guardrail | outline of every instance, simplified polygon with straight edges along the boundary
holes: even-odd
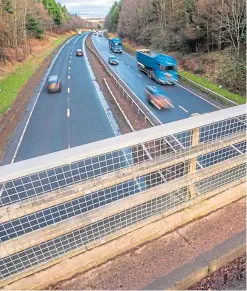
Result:
[[[0,167],[0,212],[1,232],[0,255],[0,275],[2,285],[29,272],[35,272],[37,266],[40,268],[59,261],[94,247],[134,229],[186,207],[213,196],[246,181],[246,110],[244,105],[203,115],[196,116],[183,120],[112,138],[5,166]]]
[[[179,79],[180,77],[184,82],[188,83],[194,87],[209,95],[215,100],[227,105],[233,106],[237,106],[238,104],[235,102],[213,91],[191,80],[181,75],[179,75]]]
[[[122,81],[117,75],[114,71],[109,68],[105,61],[95,48],[93,49],[86,43],[86,47],[93,53],[104,68],[109,76],[111,77],[126,97],[128,99],[131,101],[132,105],[136,106],[138,113],[143,115],[145,122],[147,121],[153,126],[159,125],[161,124],[159,120],[154,116],[151,115],[149,110],[143,105],[141,101],[132,94],[129,89]]]

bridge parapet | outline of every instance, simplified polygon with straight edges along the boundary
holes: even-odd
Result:
[[[0,221],[2,225],[0,251],[1,279],[7,280],[25,271],[34,269],[38,265],[45,265],[60,257],[68,257],[71,251],[83,252],[90,246],[100,244],[122,233],[129,227],[135,228],[155,217],[168,215],[200,199],[211,197],[245,181],[246,177],[246,110],[244,105],[206,114],[109,139],[9,165],[0,167],[0,184],[1,198]]]

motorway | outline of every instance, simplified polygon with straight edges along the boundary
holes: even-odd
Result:
[[[136,59],[128,54],[124,52],[121,54],[115,54],[119,59],[119,65],[111,67],[118,75],[138,97],[160,121],[160,123],[166,123],[190,117],[192,113],[197,113],[201,114],[211,112],[220,109],[219,104],[215,104],[212,100],[208,100],[196,92],[191,90],[183,85],[179,83],[174,86],[163,86],[150,79],[146,74],[139,72]],[[154,85],[164,90],[174,106],[174,108],[170,110],[160,111],[148,103],[144,90],[145,85]],[[104,37],[100,37],[93,35],[92,39],[94,45],[106,62],[108,62],[108,58],[111,53],[109,50],[108,40]]]
[[[77,58],[75,54],[76,48],[82,48],[82,43],[85,35],[74,37],[62,50],[51,68],[50,74],[59,74],[61,78],[63,87],[62,92],[57,94],[47,94],[45,87],[41,88],[31,102],[31,107],[28,111],[30,119],[21,122],[5,158],[5,163],[15,162],[111,137],[115,135],[114,129],[104,109],[90,72],[87,66],[85,58]],[[155,200],[143,206],[142,215],[136,215],[142,206],[103,220],[50,241],[0,260],[0,276],[5,277],[52,258],[63,254],[70,250],[88,243],[96,238],[103,237],[121,227],[132,224],[139,220],[164,210],[169,205],[176,206],[188,200],[188,189],[183,189],[178,193],[173,193],[160,198],[160,204]],[[92,193],[65,203],[1,224],[0,229],[1,243],[99,207],[125,197],[135,194],[148,187],[146,183],[146,177],[140,177],[138,181],[129,181],[113,187]],[[161,122],[165,123],[189,117],[193,113],[205,113],[219,109],[215,104],[179,85],[164,88],[175,107],[169,111],[159,111],[148,104],[144,92],[144,85],[149,84],[156,84],[145,75],[138,71],[135,60],[127,54],[119,55],[120,65],[113,68],[125,82]],[[50,191],[53,177],[55,186],[52,190],[64,187],[64,180],[70,180],[70,176],[59,180],[61,184],[57,183],[58,175],[54,177],[53,169],[51,174],[44,178],[44,183],[48,179],[47,190],[43,185],[27,191],[23,185],[8,185],[19,192],[10,196],[3,191],[0,201],[3,206],[15,202]],[[84,163],[81,167],[78,181],[82,181],[102,174],[101,168],[96,168],[96,161],[91,160]],[[114,164],[103,165],[106,170],[113,166],[115,170],[119,167],[127,167],[128,161],[132,160],[131,148],[129,152],[117,153],[108,160]],[[106,61],[109,55],[108,44],[106,38],[93,37],[94,44]],[[237,150],[230,148],[222,153],[215,153],[216,162],[220,162],[217,157],[234,156],[246,150],[246,143],[236,144]],[[198,160],[203,168],[212,164],[212,158],[207,156]],[[34,175],[20,181],[27,186],[33,183],[38,178]],[[73,170],[77,170],[78,165],[65,165],[62,170],[72,174]],[[178,140],[186,142],[180,146],[190,146],[190,138],[176,136]],[[204,142],[212,137],[209,131],[208,136],[202,134]],[[133,218],[125,223],[124,219],[128,214]],[[226,128],[219,135],[227,135]],[[243,130],[241,121],[238,130]],[[165,179],[169,180],[166,172],[164,172]],[[37,101],[32,113],[32,107]],[[114,162],[115,157],[119,162]],[[93,167],[93,171],[88,170]],[[121,221],[117,225],[116,221]]]
[[[46,86],[41,84],[37,90],[37,94],[32,99],[26,114],[16,130],[2,164],[7,164],[66,149],[88,143],[111,137],[115,135],[111,125],[103,108],[89,71],[84,57],[76,57],[76,49],[82,48],[82,41],[86,35],[79,35],[74,37],[71,41],[67,43],[58,55],[48,75],[57,74],[61,77],[62,91],[59,93],[47,93]],[[45,76],[41,83],[47,80]]]

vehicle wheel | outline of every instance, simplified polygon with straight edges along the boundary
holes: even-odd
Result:
[[[143,68],[138,64],[138,68],[140,72],[143,72]]]
[[[153,80],[153,75],[152,71],[148,70],[148,74],[147,72],[149,78],[152,80]]]

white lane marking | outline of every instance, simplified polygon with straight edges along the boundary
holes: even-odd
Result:
[[[72,58],[72,56],[69,57]]]
[[[143,76],[139,74],[137,75],[142,78],[143,78]]]
[[[70,75],[68,75],[68,79],[70,79]]]
[[[68,93],[70,93],[70,88],[68,88]]]
[[[123,53],[130,57],[136,61],[136,58],[127,53],[123,51]]]
[[[175,84],[178,86],[179,86],[189,92],[198,97],[206,102],[210,104],[216,108],[219,109],[223,109],[218,106],[209,101],[201,96],[192,91],[185,87],[177,83]]]
[[[67,117],[70,117],[70,109],[68,107],[67,112]]]
[[[21,144],[27,128],[34,110],[41,93],[43,89],[45,83],[49,74],[55,63],[55,62],[62,51],[66,45],[74,39],[74,37],[73,37],[63,45],[53,60],[50,67],[47,72],[45,76],[44,80],[41,86],[40,91],[39,91],[36,99],[30,112],[30,114],[27,121],[21,136],[16,149],[13,157],[10,163],[14,163],[14,161],[17,155]]]
[[[68,62],[71,63],[71,60]]]
[[[187,113],[189,112],[186,110],[186,109],[179,105],[180,108]]]
[[[68,69],[70,70],[72,68],[69,67]]]

